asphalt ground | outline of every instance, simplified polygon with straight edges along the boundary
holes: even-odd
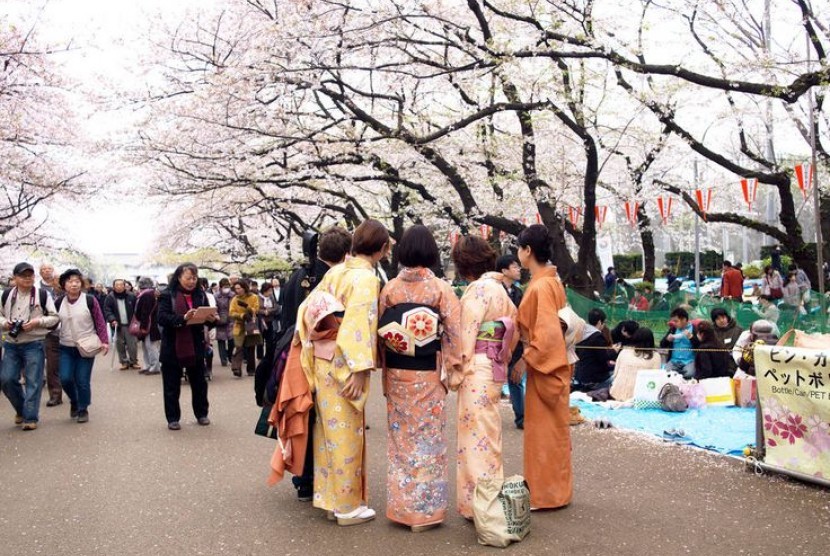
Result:
[[[109,370],[109,356],[96,362],[89,424],[70,421],[68,400],[53,409],[42,406],[40,427],[27,433],[13,424],[14,413],[4,396],[0,401],[0,555],[306,555],[349,554],[387,556],[488,553],[498,549],[477,545],[474,526],[452,511],[442,527],[416,534],[385,519],[385,407],[376,374],[367,411],[370,501],[379,518],[365,525],[340,529],[307,503],[299,503],[288,479],[270,489],[265,483],[274,442],[252,434],[259,410],[254,403],[251,378],[232,378],[229,368],[216,367],[209,391],[212,425],[200,428],[190,410],[190,388],[182,386],[182,431],[168,431],[164,420],[160,377]],[[587,424],[573,428],[575,491],[574,502],[565,510],[533,513],[530,536],[506,550],[515,555],[564,554],[828,554],[830,550],[830,491],[773,475],[757,476],[736,460],[614,429],[600,431]],[[512,426],[512,412],[506,404],[503,408],[505,474],[522,473],[522,434]],[[455,416],[454,396],[450,396],[450,415]],[[455,478],[453,457],[449,477]]]

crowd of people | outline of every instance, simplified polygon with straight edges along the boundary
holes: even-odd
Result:
[[[301,368],[314,401],[308,412],[304,467],[293,479],[299,500],[310,501],[340,525],[359,525],[376,517],[367,503],[364,409],[369,392],[369,373],[380,368],[387,411],[387,518],[417,532],[443,522],[450,505],[447,395],[457,395],[456,511],[472,520],[475,485],[484,478],[503,478],[500,402],[504,383],[508,384],[517,428],[524,431],[524,475],[529,485],[532,510],[560,508],[571,503],[572,481],[569,396],[572,390],[619,400],[631,399],[637,371],[662,367],[695,379],[732,375],[738,368],[753,372],[745,352],[756,341],[774,341],[778,332],[773,318],[761,319],[744,332],[725,308],[712,309],[710,320],[692,319],[686,306],[673,307],[669,329],[657,346],[653,331],[631,319],[610,328],[604,310],[592,309],[576,329],[562,314],[567,305],[565,289],[551,261],[551,239],[544,225],[529,226],[518,235],[516,254],[498,257],[492,246],[479,236],[463,236],[453,244],[451,255],[457,277],[466,285],[458,292],[442,277],[438,245],[427,227],[416,225],[407,229],[396,246],[400,270],[389,282],[377,267],[393,246],[385,226],[367,219],[353,233],[335,226],[316,236],[310,262],[294,272],[283,286],[278,280],[262,282],[232,276],[210,285],[193,264],[180,264],[163,288],[146,277],[138,278],[136,291],[126,279],[115,280],[110,291],[92,285],[77,268],[56,276],[50,264],[40,266],[41,284],[35,287],[34,267],[24,262],[15,266],[13,282],[3,293],[0,322],[4,333],[1,386],[24,430],[36,430],[44,375],[51,408],[70,398],[70,417],[81,423],[88,421],[94,356],[116,349],[121,370],[161,376],[167,428],[180,431],[182,379],[190,384],[193,413],[199,425],[209,425],[208,383],[213,375],[214,346],[235,377],[258,375],[257,359],[267,375],[280,363],[281,350],[300,349]],[[744,295],[730,262],[725,261],[721,294],[732,301]],[[648,307],[647,291],[631,299],[636,308]],[[768,285],[771,298],[779,287],[772,274]],[[782,297],[797,295],[781,283]],[[143,367],[138,363],[138,343],[142,346]],[[523,268],[531,279],[520,285]]]

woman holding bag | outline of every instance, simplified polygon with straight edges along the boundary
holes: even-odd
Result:
[[[59,284],[65,295],[56,301],[56,307],[61,323],[59,334],[60,350],[59,372],[62,386],[70,400],[70,418],[77,419],[77,423],[85,423],[89,421],[88,408],[91,402],[91,376],[95,355],[85,351],[94,341],[90,342],[89,338],[97,338],[101,353],[106,354],[109,348],[109,340],[106,322],[97,300],[89,294],[82,294],[83,274],[77,269],[69,269],[59,276]]]
[[[257,314],[260,308],[259,296],[250,290],[250,283],[243,279],[236,282],[233,287],[236,295],[231,301],[229,309],[229,316],[233,323],[233,339],[235,347],[231,364],[233,375],[241,378],[243,355],[246,362],[247,376],[254,376],[256,364],[255,359],[255,347],[263,342],[262,335],[259,329]]]
[[[517,310],[502,284],[502,273],[495,271],[496,253],[486,241],[476,236],[463,236],[453,247],[452,256],[458,275],[469,283],[461,299],[461,319],[460,342],[461,354],[460,371],[449,376],[450,388],[458,391],[457,474],[457,510],[467,519],[473,519],[473,499],[477,480],[485,478],[503,478],[501,417],[499,407],[502,388],[507,379],[506,369],[519,337],[513,333]]]
[[[198,269],[193,263],[184,263],[175,270],[168,288],[159,298],[158,320],[163,330],[161,344],[161,360],[165,413],[170,430],[177,431],[181,429],[180,423],[181,413],[179,402],[181,388],[182,368],[184,368],[191,388],[193,410],[199,425],[205,426],[211,424],[208,415],[208,385],[205,376],[205,344],[204,323],[190,324],[198,307],[208,307],[208,301],[204,291],[198,287]],[[218,317],[214,314],[207,318],[207,326],[212,327]]]

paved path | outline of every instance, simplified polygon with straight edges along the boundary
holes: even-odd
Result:
[[[199,428],[189,410],[189,388],[183,386],[183,429],[168,432],[163,415],[160,378],[110,370],[100,360],[93,377],[93,402],[90,423],[81,426],[68,419],[68,404],[41,410],[41,428],[25,433],[13,425],[13,412],[4,397],[0,401],[0,555],[15,555],[286,555],[350,554],[388,556],[493,553],[494,549],[477,546],[474,527],[452,511],[444,527],[416,535],[385,520],[385,463],[384,406],[375,375],[369,410],[369,479],[372,502],[380,517],[364,527],[340,528],[326,521],[321,512],[297,501],[288,480],[271,489],[264,484],[273,443],[251,433],[258,413],[253,400],[252,378],[232,379],[229,369],[218,368],[210,389],[212,426]],[[584,425],[574,430],[575,502],[563,511],[533,514],[531,535],[508,550],[514,555],[567,554],[827,554],[830,549],[830,491],[772,476],[757,477],[732,460],[616,431],[600,431]],[[511,425],[509,408],[504,408],[506,473],[521,473],[521,435]]]

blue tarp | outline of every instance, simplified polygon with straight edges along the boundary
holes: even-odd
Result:
[[[609,409],[596,404],[580,401],[573,402],[578,406],[584,417],[591,420],[604,419],[610,421],[615,428],[642,431],[674,442],[691,445],[729,455],[741,456],[745,447],[755,444],[756,408],[724,407],[711,406],[700,409],[689,410],[683,413],[671,413],[656,409],[648,409],[640,410],[631,408]],[[672,438],[663,433],[674,429],[683,431],[686,435],[681,438]]]

